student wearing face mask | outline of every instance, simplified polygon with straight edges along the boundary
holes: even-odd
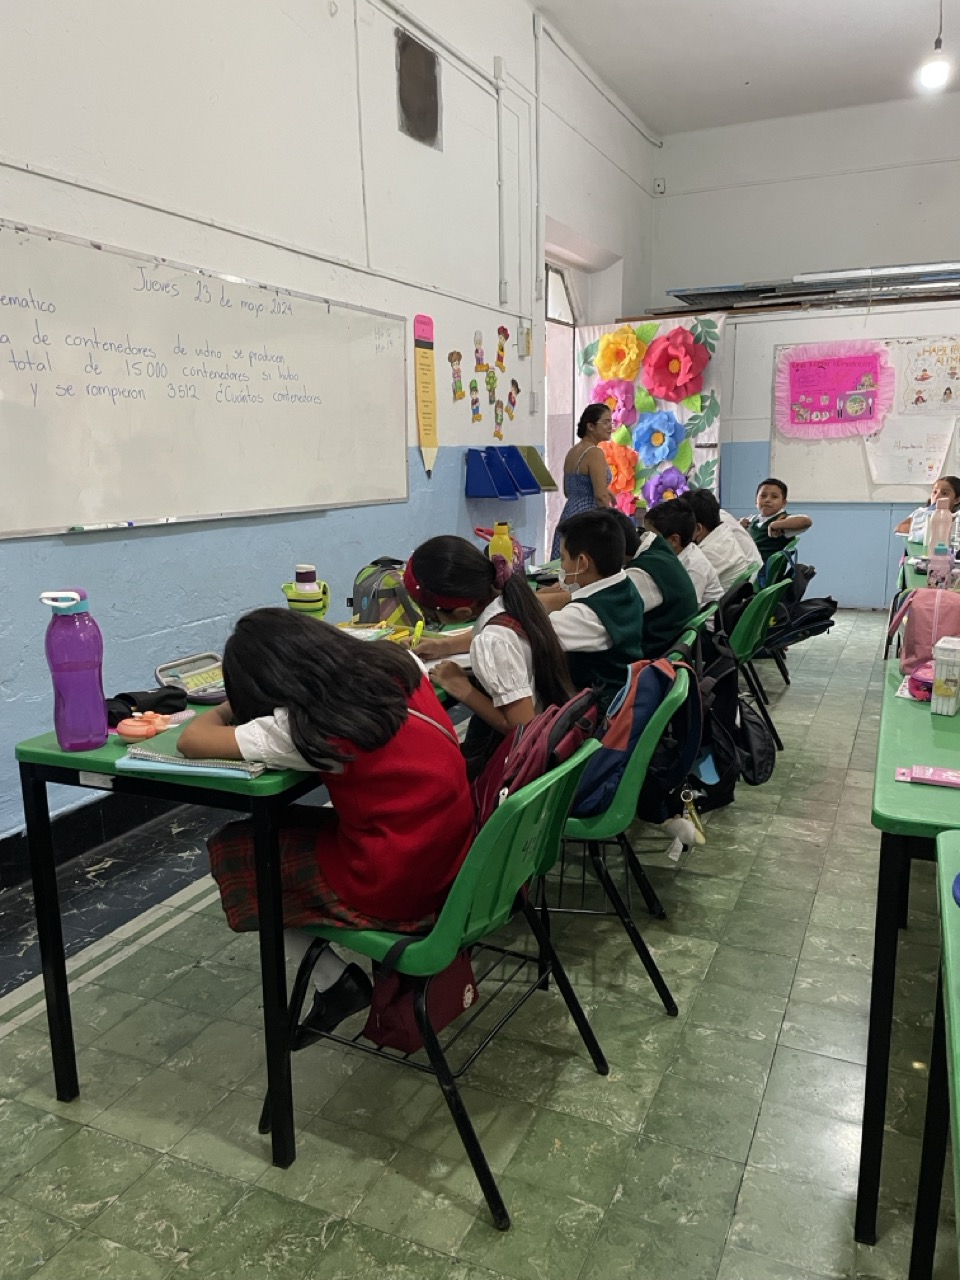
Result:
[[[625,540],[622,528],[612,512],[600,509],[579,514],[562,521],[559,527],[561,568],[557,587],[538,592],[567,657],[571,679],[577,688],[598,687],[603,711],[625,683],[629,664],[643,657],[644,604],[639,593],[624,571]]]

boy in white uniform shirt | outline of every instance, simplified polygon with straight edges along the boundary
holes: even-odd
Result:
[[[661,534],[676,554],[688,573],[696,591],[699,608],[719,600],[723,596],[724,591],[716,571],[710,561],[693,540],[696,529],[697,521],[690,504],[681,497],[660,503],[648,509],[645,519],[646,527]]]
[[[686,497],[696,519],[694,541],[713,566],[723,589],[727,590],[735,580],[747,571],[761,568],[763,560],[750,535],[730,515],[725,521],[715,494],[705,489],[690,490]]]

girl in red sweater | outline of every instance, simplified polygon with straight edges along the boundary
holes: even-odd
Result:
[[[474,810],[456,734],[416,658],[390,642],[364,642],[322,621],[281,608],[263,608],[241,617],[226,645],[222,666],[228,701],[188,723],[178,742],[184,756],[257,760],[275,767],[318,771],[334,807],[290,806],[280,833],[281,873],[288,956],[299,961],[313,937],[301,927],[313,924],[410,932],[429,926],[443,902],[473,838]],[[230,927],[240,932],[258,928],[252,827],[248,820],[230,824],[209,841],[212,869]],[[314,970],[315,998],[296,1043],[298,1048],[370,1003],[371,982],[357,964],[348,965],[328,946]]]

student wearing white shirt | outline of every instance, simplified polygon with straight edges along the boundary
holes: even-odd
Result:
[[[625,542],[623,530],[612,511],[598,509],[573,516],[560,523],[561,555],[561,575],[558,587],[538,592],[567,656],[572,681],[577,688],[599,687],[603,711],[626,681],[628,664],[643,658],[644,601],[624,570]]]
[[[565,702],[573,692],[563,649],[539,600],[503,556],[488,557],[464,538],[440,535],[423,543],[412,554],[404,572],[404,582],[412,597],[426,610],[434,612],[444,623],[473,623],[473,629],[460,634],[424,638],[415,652],[419,658],[434,659],[469,651],[473,679],[454,661],[441,661],[431,671],[432,680],[474,714],[463,746],[470,772],[475,776],[502,735],[515,726],[528,723],[544,707]]]
[[[672,549],[688,572],[695,589],[699,607],[718,601],[723,596],[723,589],[715,568],[694,541],[697,521],[690,504],[681,496],[656,505],[648,509],[645,519],[647,528],[658,531]]]
[[[707,489],[696,489],[689,492],[686,496],[696,519],[694,541],[713,566],[723,589],[727,590],[742,573],[761,568],[762,558],[750,535],[733,520],[732,525],[723,519],[720,506],[714,494]]]

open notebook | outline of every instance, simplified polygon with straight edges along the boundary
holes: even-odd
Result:
[[[217,776],[256,778],[265,772],[268,766],[258,762],[209,758],[188,759],[178,754],[169,754],[144,747],[132,746],[125,755],[116,761],[116,769],[126,771],[158,771]]]

